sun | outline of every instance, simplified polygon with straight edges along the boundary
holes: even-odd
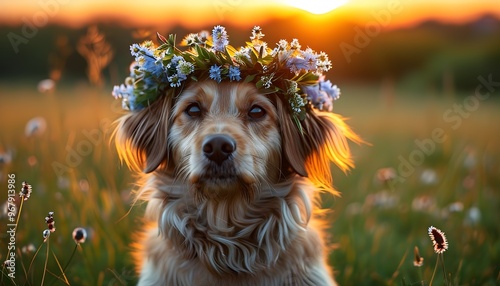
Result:
[[[288,5],[304,10],[313,14],[325,14],[347,3],[349,0],[287,0],[285,1]]]

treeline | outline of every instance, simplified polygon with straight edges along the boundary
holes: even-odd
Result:
[[[274,47],[275,43],[282,38],[288,39],[297,38],[304,47],[309,46],[318,51],[328,52],[334,67],[329,75],[337,81],[379,81],[385,78],[389,78],[416,86],[433,86],[439,89],[445,80],[452,84],[455,90],[468,91],[476,88],[478,76],[492,74],[499,79],[500,74],[500,21],[492,16],[484,16],[471,23],[450,25],[428,21],[415,27],[395,30],[387,30],[383,22],[376,18],[365,24],[328,19],[305,26],[294,19],[283,19],[261,24],[270,47]],[[87,80],[88,61],[77,51],[82,39],[87,33],[88,27],[74,29],[62,26],[50,25],[41,28],[25,26],[0,26],[0,62],[3,67],[0,71],[0,81],[36,81],[53,76],[54,69],[59,69],[61,81],[69,83],[76,81]],[[169,30],[146,28],[130,29],[115,23],[96,23],[96,25],[113,50],[113,61],[102,70],[105,84],[119,83],[127,73],[129,63],[132,59],[129,52],[130,44],[147,39],[154,39],[157,31],[165,35],[172,32],[178,34],[178,42],[186,34],[192,32],[179,27]],[[236,27],[226,26],[230,36],[230,43],[235,46],[243,45],[250,35],[251,28],[244,30]]]

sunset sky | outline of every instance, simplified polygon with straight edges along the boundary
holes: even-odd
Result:
[[[73,26],[80,26],[90,21],[110,19],[134,26],[149,25],[175,25],[180,24],[187,27],[194,27],[217,23],[228,23],[245,26],[251,26],[257,23],[261,23],[271,18],[290,17],[297,15],[308,17],[325,17],[325,15],[316,15],[309,13],[305,13],[293,6],[299,6],[317,12],[326,12],[334,7],[338,7],[326,15],[351,19],[355,21],[368,21],[373,20],[375,14],[390,11],[390,26],[394,27],[410,25],[429,18],[447,22],[462,22],[471,20],[485,13],[493,14],[500,18],[500,6],[498,0],[442,0],[438,1],[432,0],[312,0],[192,0],[171,1],[137,0],[5,0],[0,2],[0,24],[21,24],[25,22],[31,22],[39,26],[46,23],[62,23]]]

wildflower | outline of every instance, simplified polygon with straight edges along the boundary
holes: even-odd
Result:
[[[413,265],[417,267],[421,267],[423,264],[424,258],[420,256],[418,247],[416,246],[415,245],[414,252],[414,258]]]
[[[221,76],[221,67],[215,64],[216,65],[212,65],[209,70],[209,77],[214,80],[220,83],[222,79]]]
[[[250,53],[250,49],[247,47],[241,47],[236,53],[235,51],[234,57],[237,63],[244,64],[246,59],[246,61],[251,61]]]
[[[153,44],[151,41],[147,41],[142,44],[143,45],[135,44],[131,45],[130,47],[131,55],[135,57],[137,62],[138,60],[139,62],[139,58],[145,56],[152,58],[154,57],[153,52],[153,51],[149,49],[149,47],[153,48]]]
[[[249,38],[253,41],[258,40],[260,40],[266,35],[262,33],[262,28],[261,30],[260,26],[254,26],[254,28],[252,30],[252,36]]]
[[[23,198],[24,201],[28,200],[31,194],[32,190],[32,186],[29,184],[25,182],[22,182],[22,185],[21,190],[19,194],[20,197]]]
[[[428,233],[433,243],[434,250],[437,254],[441,254],[442,253],[448,249],[448,245],[447,240],[445,234],[441,230],[432,226],[428,228]]]
[[[437,183],[438,181],[438,177],[436,171],[435,171],[432,169],[425,169],[421,174],[420,179],[423,184],[429,185],[433,185]]]
[[[308,71],[309,66],[307,61],[303,58],[299,57],[292,57],[287,60],[286,64],[290,71],[297,74],[298,73],[302,70],[307,71]]]
[[[381,182],[387,182],[392,180],[396,178],[396,171],[393,169],[395,168],[382,168],[378,170],[376,174],[376,178]]]
[[[170,86],[173,87],[180,87],[182,83],[182,79],[181,78],[180,79],[178,74],[174,74],[174,75],[168,77],[168,81],[170,82]]]
[[[12,162],[12,153],[10,150],[6,152],[0,152],[0,165],[3,164],[8,164]]]
[[[291,97],[290,96],[289,102],[293,111],[297,113],[300,113],[302,109],[305,105],[305,100],[300,94],[296,93]]]
[[[25,254],[31,253],[36,251],[36,247],[31,243],[31,244],[23,246],[21,249],[21,252]]]
[[[212,32],[213,44],[213,50],[216,51],[223,52],[228,44],[229,44],[228,37],[227,33],[224,27],[223,27],[219,25],[215,27],[214,28]]]
[[[298,39],[293,39],[291,43],[290,44],[290,48],[293,50],[300,50],[301,46],[299,43]]]
[[[43,117],[35,117],[28,121],[25,127],[25,133],[26,137],[38,136],[42,135],[45,131],[47,126],[46,121]]]
[[[196,45],[203,44],[203,43],[202,39],[201,39],[199,34],[194,33],[190,33],[190,34],[186,36],[183,42],[186,45],[192,47]]]
[[[186,79],[187,77],[187,75],[191,74],[194,70],[194,65],[191,63],[184,60],[181,61],[180,60],[176,68],[179,78]]]
[[[259,55],[263,56],[261,57],[266,57],[268,54],[268,47],[266,42],[261,42],[263,41],[256,43],[253,44],[253,48],[257,51],[258,51]]]
[[[87,237],[87,233],[85,229],[80,227],[78,227],[73,230],[72,235],[73,239],[77,244],[84,243]]]
[[[327,54],[323,52],[320,52],[317,56],[317,64],[316,62],[317,71],[318,73],[322,73],[326,72],[330,70],[332,66],[331,62],[328,58]]]
[[[468,225],[474,225],[480,222],[481,218],[481,212],[479,208],[475,206],[472,206],[467,212],[465,220],[465,224]]]
[[[261,79],[262,83],[264,88],[269,89],[271,87],[272,83],[273,75],[268,75],[266,76],[262,76]]]
[[[45,222],[47,223],[48,229],[51,232],[55,232],[55,222],[53,217],[54,213],[55,212],[50,212],[49,211],[48,216],[45,217]]]
[[[54,80],[50,79],[44,79],[46,80],[41,80],[38,84],[37,88],[40,93],[50,93],[54,91],[56,86],[56,82]]]
[[[318,57],[314,51],[310,48],[308,48],[300,54],[302,55],[302,56],[307,64],[307,66],[306,70],[308,70],[313,71],[317,69],[317,57]]]
[[[282,39],[278,42],[277,46],[278,44],[278,49],[282,51],[283,51],[287,50],[288,46],[288,42],[286,40]]]
[[[462,202],[457,201],[452,203],[448,206],[448,210],[451,212],[462,212],[464,210],[464,206]]]
[[[320,84],[320,89],[324,90],[333,100],[337,100],[340,96],[340,90],[337,86],[332,84],[330,80],[324,81],[324,77],[321,77],[320,79],[319,86]]]
[[[241,80],[240,71],[239,67],[235,66],[230,66],[229,69],[229,74],[228,74],[230,81],[236,80],[234,81],[239,81]]]

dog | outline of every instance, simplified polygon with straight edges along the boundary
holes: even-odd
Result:
[[[144,229],[137,237],[134,256],[140,276],[138,285],[337,285],[326,262],[328,249],[325,244],[325,230],[328,224],[319,205],[320,192],[338,193],[332,186],[330,163],[335,163],[342,171],[353,167],[348,141],[361,142],[340,115],[316,110],[308,113],[298,127],[289,114],[286,104],[280,97],[261,94],[253,84],[205,80],[191,83],[178,95],[163,96],[145,109],[122,116],[118,122],[115,139],[119,156],[130,168],[141,174],[136,198],[147,202],[144,218]]]

